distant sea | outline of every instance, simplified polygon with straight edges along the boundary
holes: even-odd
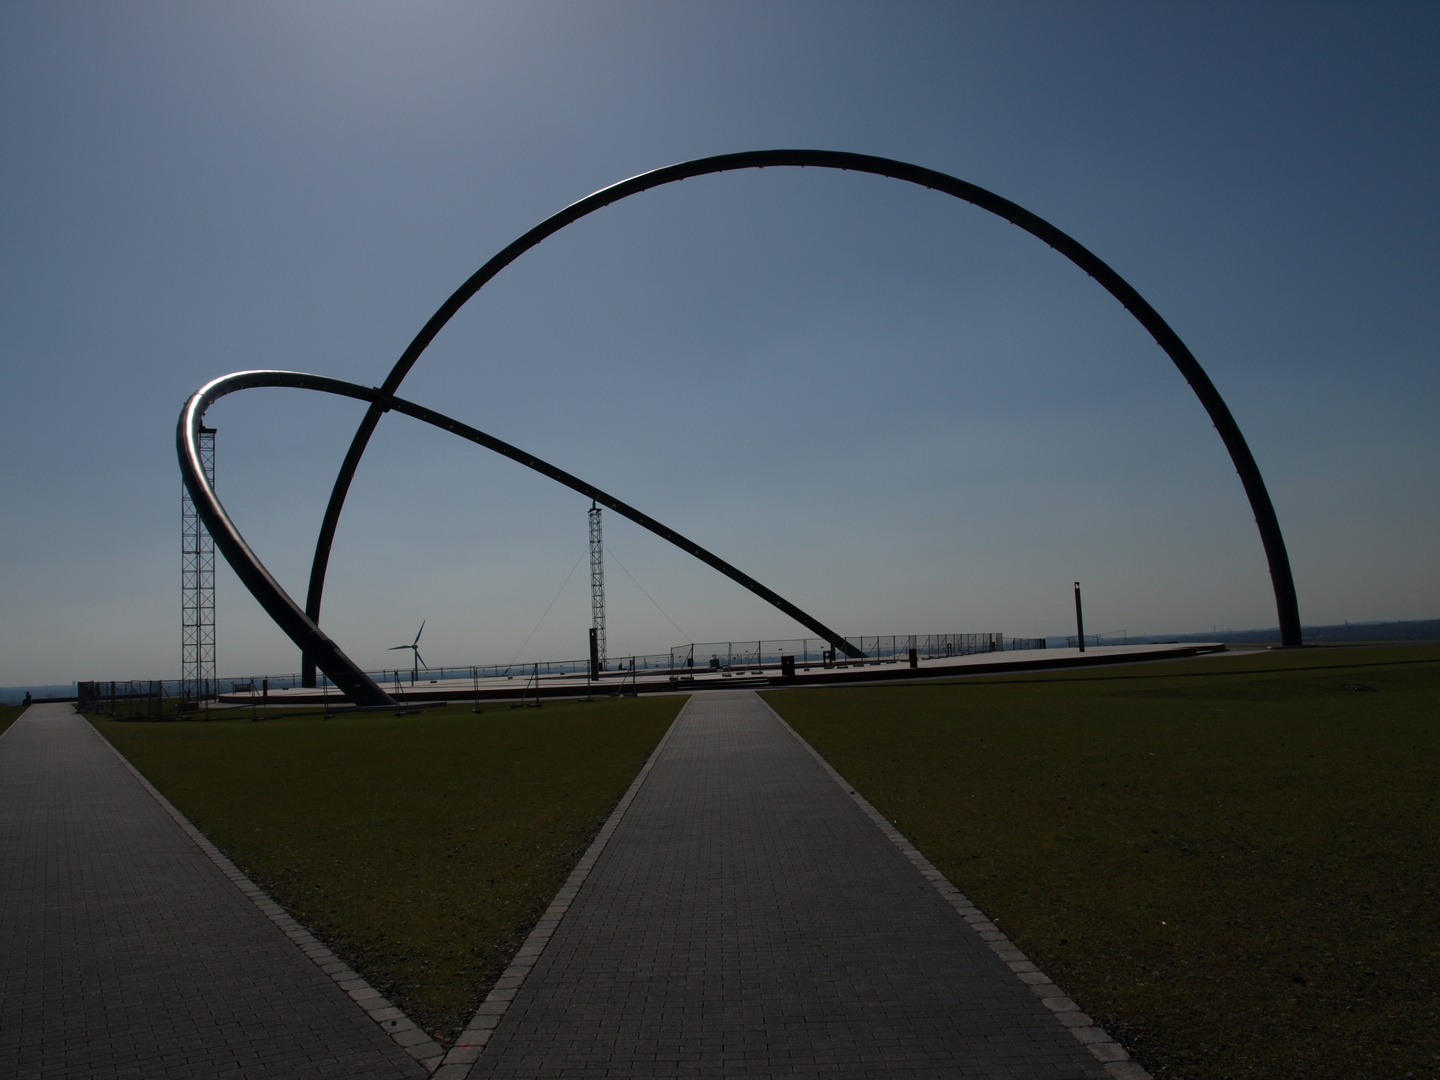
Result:
[[[77,692],[76,683],[68,684],[32,686],[0,687],[0,704],[14,705],[22,703],[27,691],[35,698],[67,697],[74,698]]]

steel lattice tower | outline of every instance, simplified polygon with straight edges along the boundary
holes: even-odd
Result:
[[[606,658],[606,634],[601,509],[594,501],[588,513],[589,520],[592,620],[592,626],[596,633],[599,661],[603,668]]]
[[[216,666],[215,603],[215,553],[214,542],[200,519],[188,489],[182,484],[182,653],[181,700],[201,700],[215,693]],[[202,467],[212,487],[215,479],[215,429],[202,427],[199,431],[199,449]]]

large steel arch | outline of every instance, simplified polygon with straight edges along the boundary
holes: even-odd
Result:
[[[597,191],[543,221],[496,254],[446,300],[407,347],[380,388],[383,395],[393,395],[431,341],[468,300],[515,259],[565,227],[599,209],[639,193],[690,178],[736,170],[773,167],[811,167],[861,172],[900,180],[948,194],[1001,217],[1048,244],[1091,276],[1143,325],[1178,368],[1206,410],[1231,457],[1253,511],[1269,567],[1283,646],[1302,645],[1298,605],[1285,545],[1272,504],[1255,460],[1229,409],[1187,346],[1138,292],[1092,252],[1044,219],[992,192],[943,173],[882,157],[834,151],[781,149],[722,155],[693,160],[646,172]],[[328,562],[341,511],[360,460],[385,408],[376,400],[362,419],[336,479],[317,540],[307,596],[306,613],[318,624]],[[313,664],[306,658],[306,674],[313,685]]]
[[[412,417],[494,451],[552,479],[617,512],[716,569],[813,630],[850,656],[862,655],[851,643],[776,593],[680,533],[579,478],[519,448],[436,411],[370,387],[314,374],[272,370],[236,372],[211,381],[194,393],[183,408],[177,428],[177,450],[183,478],[202,521],[231,566],[276,623],[349,696],[361,705],[394,705],[393,700],[341,650],[293,600],[249,546],[219,500],[201,462],[198,439],[206,410],[214,401],[236,391],[261,387],[288,387],[312,390],[364,400]]]

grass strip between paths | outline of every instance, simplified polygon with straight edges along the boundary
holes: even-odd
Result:
[[[397,717],[387,713],[344,716],[290,715],[252,723],[250,709],[236,710],[231,719],[156,723],[114,721],[94,714],[89,719],[159,790],[253,880],[434,1037],[448,1045],[459,1033],[677,714],[683,696],[546,703],[540,710],[489,706],[478,717],[465,705]]]
[[[1216,1080],[1246,1077],[1440,1077],[1440,647],[1416,646],[1263,653],[1067,673],[897,686],[771,691],[766,699],[1058,983],[1157,1076]]]

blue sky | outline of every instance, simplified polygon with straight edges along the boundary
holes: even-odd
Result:
[[[1014,199],[1087,245],[1135,286],[1187,342],[1231,406],[1264,474],[1286,535],[1305,623],[1440,616],[1440,212],[1437,208],[1440,12],[1433,4],[827,4],[5,4],[0,15],[0,361],[5,391],[0,478],[0,684],[179,675],[179,484],[172,434],[184,398],[210,377],[248,367],[296,368],[377,384],[435,307],[497,249],[562,206],[626,175],[696,156],[770,147],[817,147],[891,156],[953,174]],[[1137,633],[1275,625],[1273,599],[1258,538],[1237,478],[1201,408],[1159,348],[1093,282],[1034,239],[953,199],[868,176],[772,170],[689,181],[600,212],[527,255],[460,313],[414,370],[403,392],[550,459],[685,532],[845,633],[1066,632],[1072,580],[1085,582],[1088,629]],[[533,629],[526,657],[582,656],[588,615],[585,551],[585,501],[509,463],[392,414],[371,444],[338,534],[322,624],[362,665],[387,664],[424,618],[430,663],[508,662]],[[360,410],[354,403],[274,389],[215,405],[221,499],[280,581],[301,598],[324,499]],[[799,636],[796,625],[716,574],[612,515],[607,518],[611,655],[661,650],[682,640]],[[218,584],[221,674],[296,671],[296,652],[225,569]]]

